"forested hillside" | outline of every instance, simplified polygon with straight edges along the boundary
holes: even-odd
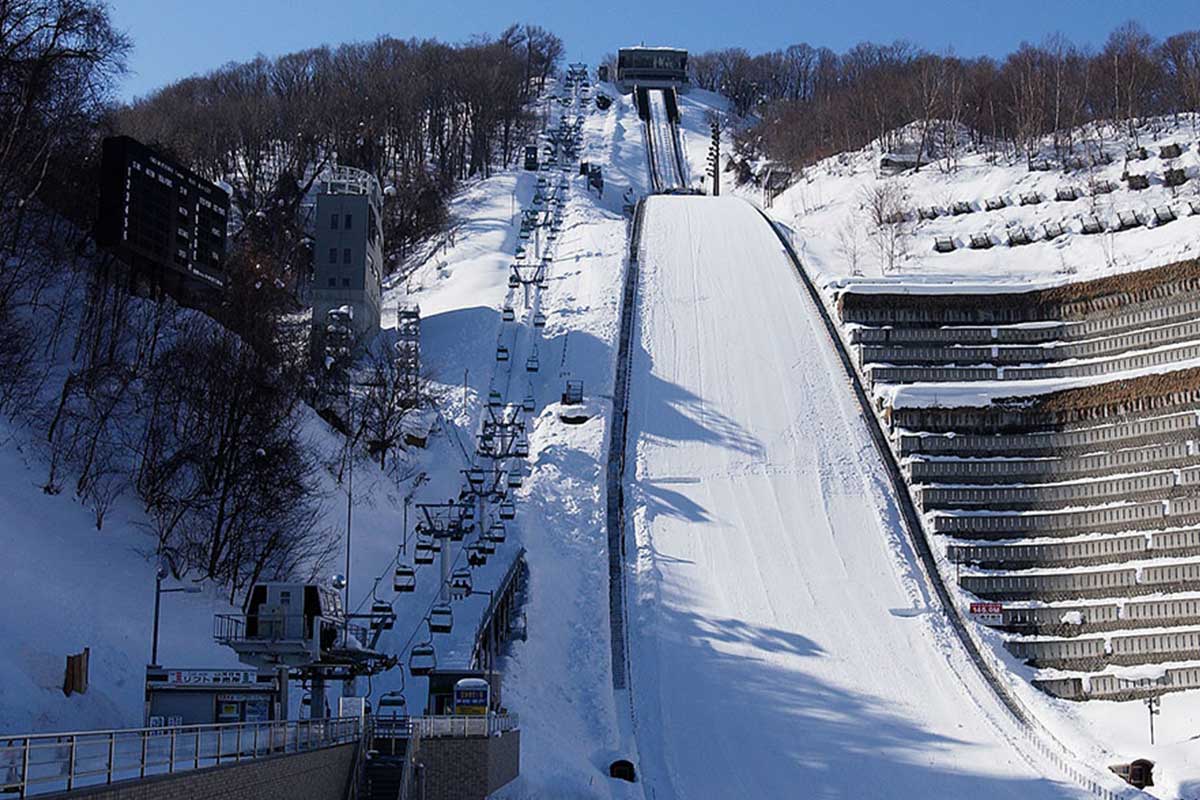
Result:
[[[750,150],[799,167],[836,153],[855,150],[878,138],[886,143],[900,128],[917,121],[918,156],[927,161],[942,142],[958,142],[946,132],[966,129],[975,143],[1000,146],[1017,156],[1032,158],[1041,137],[1052,134],[1060,156],[1083,144],[1077,138],[1081,125],[1096,120],[1120,120],[1133,131],[1139,118],[1172,114],[1200,107],[1200,31],[1190,29],[1157,41],[1134,21],[1114,30],[1099,50],[1080,46],[1057,34],[1038,44],[1026,43],[1003,58],[957,56],[952,52],[934,54],[902,40],[891,44],[862,43],[844,53],[802,44],[754,56],[739,48],[693,54],[690,60],[695,84],[729,97],[739,115],[754,114],[759,118],[743,142]]]
[[[387,39],[257,59],[178,82],[125,106],[112,95],[131,46],[98,0],[13,0],[0,4],[0,118],[13,121],[0,130],[0,408],[15,443],[33,448],[36,480],[46,494],[73,497],[88,508],[98,530],[119,498],[133,496],[145,514],[146,552],[166,554],[177,573],[216,582],[234,598],[253,580],[309,573],[324,566],[335,539],[319,512],[321,487],[342,479],[349,459],[371,458],[386,469],[399,452],[398,415],[383,373],[359,399],[349,440],[327,453],[306,432],[318,383],[307,358],[305,296],[312,265],[305,202],[322,169],[335,164],[373,172],[385,188],[385,248],[390,268],[398,267],[416,244],[444,229],[447,201],[463,182],[509,165],[535,123],[532,101],[561,58],[562,41],[537,26],[520,26],[461,45]],[[120,267],[93,246],[100,140],[113,133],[129,134],[175,157],[231,192],[229,285],[220,303],[192,310],[159,293],[147,298],[131,291]]]

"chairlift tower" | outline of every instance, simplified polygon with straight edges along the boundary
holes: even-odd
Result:
[[[444,603],[449,601],[450,558],[450,542],[462,540],[470,528],[476,525],[473,503],[453,499],[442,503],[418,503],[417,506],[424,518],[424,528],[427,534],[440,542],[440,572],[439,601]]]
[[[355,336],[353,326],[353,309],[347,305],[328,310],[326,317],[323,366],[326,378],[325,387],[326,401],[331,405],[341,400],[348,400],[350,376],[350,363]]]
[[[397,390],[401,407],[406,408],[415,407],[419,401],[420,355],[420,311],[418,306],[404,306],[398,309],[397,322],[397,338],[395,344],[395,364],[397,376]]]

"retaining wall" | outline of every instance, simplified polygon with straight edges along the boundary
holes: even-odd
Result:
[[[45,796],[49,798],[87,798],[91,800],[190,800],[195,797],[210,800],[343,800],[350,781],[358,743],[352,743],[301,753],[267,757],[232,765],[180,772],[174,774]]]
[[[1056,458],[988,460],[978,458],[948,461],[910,460],[905,466],[911,484],[939,482],[968,483],[992,483],[1017,482],[1028,483],[1104,476],[1116,472],[1130,472],[1140,468],[1164,468],[1183,465],[1197,449],[1193,439],[1145,447],[1126,449],[1074,457]]]

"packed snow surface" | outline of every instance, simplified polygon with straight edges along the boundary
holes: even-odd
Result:
[[[629,634],[636,734],[647,797],[789,797],[883,797],[1064,797],[1074,791],[1018,748],[1013,725],[935,612],[901,532],[894,498],[829,338],[773,232],[751,206],[735,198],[655,197],[647,201],[641,263],[640,336],[631,379],[629,447],[636,448],[636,473],[627,492],[637,540]]]

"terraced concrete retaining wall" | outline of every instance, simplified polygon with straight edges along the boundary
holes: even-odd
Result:
[[[1034,536],[1072,536],[1108,530],[1124,530],[1164,526],[1173,500],[1153,502],[1131,503],[1113,507],[1051,513],[1029,513],[1025,514],[1005,513],[970,515],[938,515],[933,518],[934,532],[952,534],[960,538],[996,539]],[[1179,517],[1182,521],[1195,515],[1187,499],[1180,501]]]
[[[1036,455],[1052,455],[1099,447],[1124,447],[1152,443],[1160,439],[1174,439],[1200,429],[1200,417],[1194,412],[1147,418],[1071,430],[987,435],[960,433],[914,435],[906,434],[899,437],[898,444],[900,455],[925,454],[966,456],[973,455],[1003,455],[1009,453]]]
[[[1026,483],[1096,477],[1148,467],[1164,468],[1184,464],[1196,453],[1196,442],[1189,440],[1158,445],[1091,454],[1086,456],[1059,458],[988,460],[977,459],[944,461],[912,460],[907,463],[906,470],[911,483],[918,484],[929,482],[968,483],[998,483],[1019,481]]]

